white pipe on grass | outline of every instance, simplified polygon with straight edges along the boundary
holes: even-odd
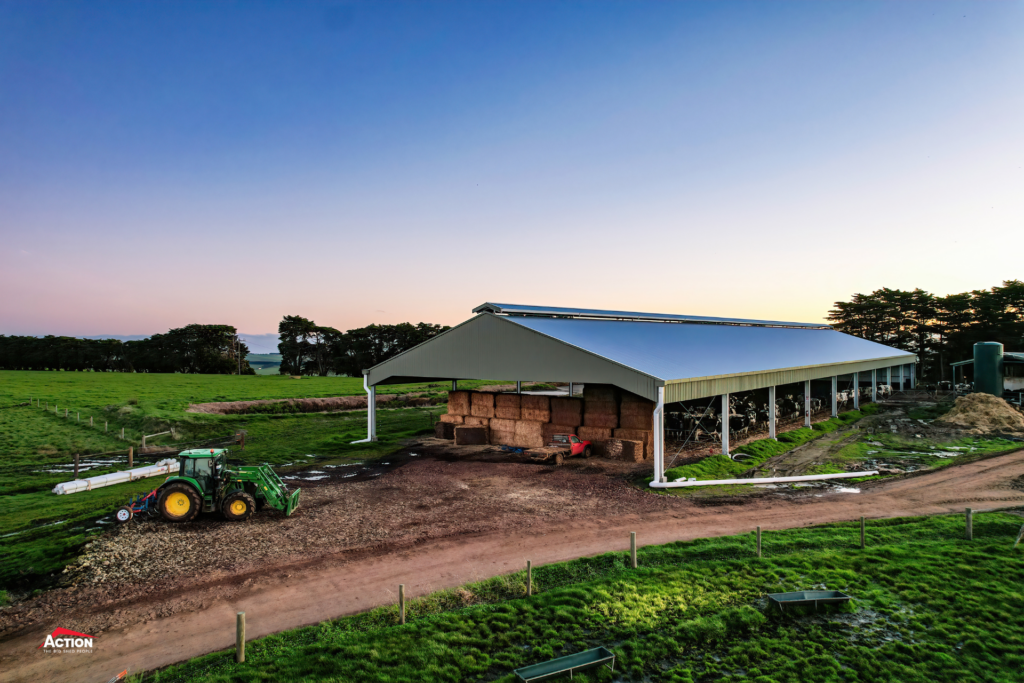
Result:
[[[796,482],[859,477],[877,475],[879,471],[869,471],[865,472],[798,476],[786,477],[756,478],[716,480],[686,481],[682,479],[673,482],[663,483],[652,481],[649,487],[656,488],[665,488],[699,486],[739,484],[762,484]]]
[[[58,484],[51,491],[58,495],[74,493],[136,480],[149,477],[172,474],[177,471],[179,463],[177,459],[164,459],[154,465],[126,470],[119,472],[70,481]]]

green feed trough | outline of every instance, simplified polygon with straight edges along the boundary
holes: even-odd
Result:
[[[574,672],[601,666],[608,666],[610,670],[614,671],[615,654],[603,647],[596,648],[517,669],[514,672],[519,679],[527,683],[552,679],[567,674],[571,679]]]
[[[813,606],[816,610],[819,604],[838,604],[850,601],[852,597],[837,590],[825,590],[821,591],[801,591],[784,593],[768,594],[769,600],[779,606],[781,612],[784,606]]]

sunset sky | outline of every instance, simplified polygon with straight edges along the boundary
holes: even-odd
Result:
[[[272,333],[284,314],[301,315],[343,330],[376,322],[460,323],[485,301],[808,321],[820,321],[834,301],[881,287],[922,288],[940,294],[990,287],[1024,274],[1024,2],[860,2],[41,2],[0,2],[0,334],[146,335],[194,322],[230,324],[249,334]]]

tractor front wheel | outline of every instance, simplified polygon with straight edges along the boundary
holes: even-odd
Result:
[[[226,519],[230,521],[244,521],[250,518],[256,509],[256,503],[253,497],[247,493],[243,492],[238,492],[228,496],[224,501],[222,507],[222,511]]]
[[[195,518],[201,509],[201,502],[198,494],[193,487],[186,484],[171,484],[160,492],[158,506],[160,512],[164,519],[173,523],[185,523]]]
[[[115,515],[115,519],[118,524],[124,524],[132,520],[134,514],[132,508],[129,506],[123,506],[116,511]]]

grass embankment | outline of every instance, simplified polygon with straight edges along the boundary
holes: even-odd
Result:
[[[777,435],[777,441],[769,438],[754,441],[731,450],[735,454],[744,454],[750,457],[739,460],[733,460],[721,454],[705,458],[696,463],[680,466],[666,471],[665,476],[669,482],[684,478],[695,478],[699,480],[720,480],[737,478],[745,472],[764,463],[771,458],[853,423],[867,415],[874,415],[878,410],[878,405],[871,403],[861,409],[840,413],[837,417],[813,424],[811,428],[803,427]]]
[[[378,410],[378,443],[355,445],[348,443],[366,436],[366,412],[259,415],[205,415],[185,412],[190,403],[221,401],[363,395],[362,379],[333,377],[293,379],[279,376],[248,376],[0,371],[0,536],[5,550],[0,556],[0,588],[29,587],[45,584],[47,577],[62,570],[91,535],[103,530],[94,520],[128,501],[129,494],[151,490],[160,478],[63,496],[49,492],[55,484],[73,478],[66,470],[76,452],[87,462],[92,454],[114,452],[116,456],[98,458],[118,462],[97,464],[82,473],[85,477],[126,468],[128,445],[138,446],[142,435],[174,429],[179,441],[226,436],[244,428],[247,432],[245,451],[234,449],[231,459],[249,463],[267,462],[281,467],[291,463],[306,465],[326,461],[365,460],[396,451],[405,439],[430,431],[432,415],[444,411],[444,406]],[[443,396],[448,386],[421,384],[392,386],[394,393],[421,392]],[[176,440],[162,436],[147,443],[172,445]],[[34,406],[35,398],[49,404],[49,410]],[[462,382],[468,389],[488,382]],[[153,459],[137,456],[137,466]],[[70,418],[64,418],[64,407],[70,408]],[[127,440],[118,438],[123,426]]]
[[[618,655],[614,676],[605,670],[576,675],[576,681],[779,681],[1019,681],[1024,659],[1024,598],[1015,579],[1024,569],[1024,552],[1010,550],[1021,521],[1018,516],[992,513],[975,516],[973,541],[964,541],[962,516],[878,521],[869,524],[867,550],[859,550],[859,524],[837,524],[765,534],[763,559],[755,558],[752,534],[640,548],[638,570],[628,569],[624,552],[536,568],[533,575],[540,594],[526,599],[523,574],[500,577],[412,601],[408,608],[410,623],[399,627],[394,605],[249,642],[244,664],[236,664],[230,651],[215,653],[142,677],[147,681],[255,682],[260,681],[513,681],[512,669],[603,644]],[[781,614],[768,607],[764,594],[813,588],[841,589],[856,598],[850,606]]]

